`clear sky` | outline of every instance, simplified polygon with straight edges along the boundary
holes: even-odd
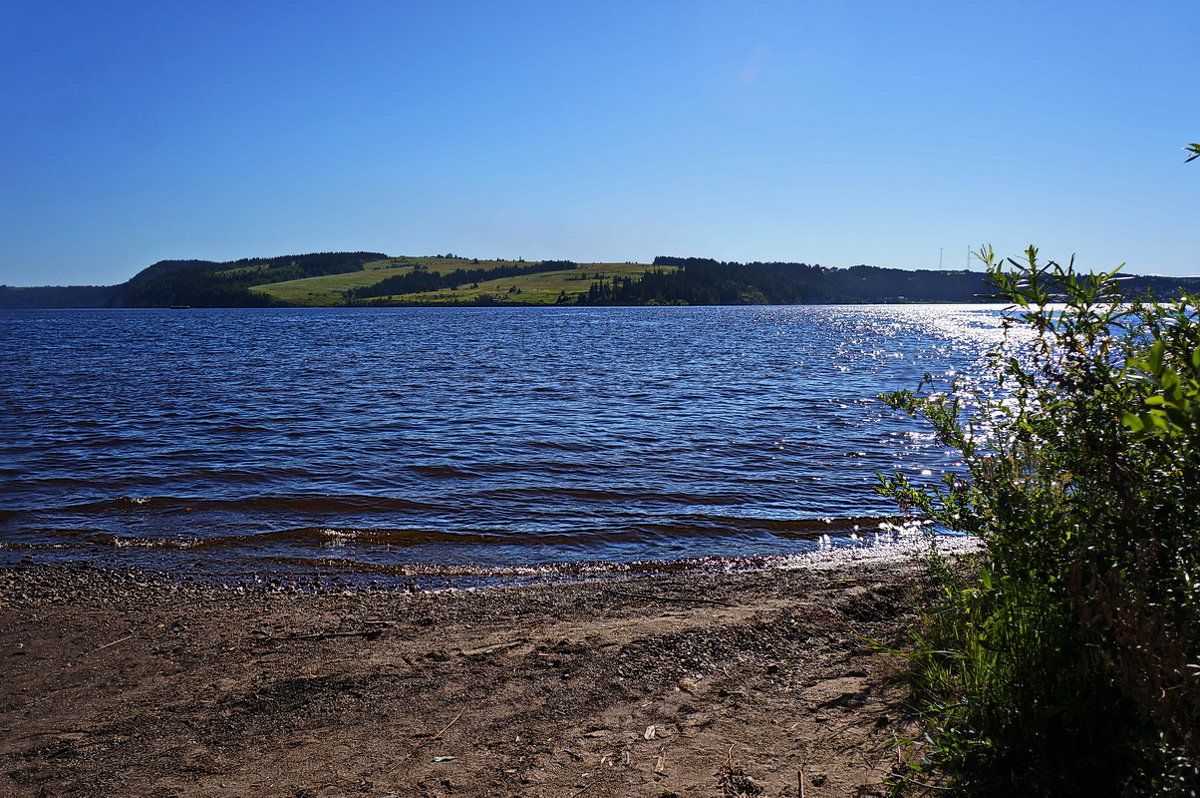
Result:
[[[1181,147],[1200,138],[1200,1],[977,2],[677,2],[608,0],[341,2],[0,0],[0,284],[115,284],[160,258],[228,259],[333,250],[591,261],[647,261],[659,254],[915,268],[962,267],[968,248],[989,242],[1007,255],[1035,242],[1044,254],[1100,269],[1126,262],[1131,273],[1200,274],[1200,162],[1184,165]]]

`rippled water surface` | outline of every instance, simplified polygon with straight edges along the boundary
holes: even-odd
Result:
[[[715,308],[496,308],[6,311],[1,313],[0,406],[6,431],[0,470],[0,562],[70,560],[224,574],[342,571],[384,574],[498,572],[549,563],[612,562],[774,555],[812,548],[820,535],[847,536],[894,509],[874,494],[875,472],[899,471],[933,480],[954,461],[917,423],[899,418],[873,397],[880,391],[915,387],[923,375],[978,369],[980,355],[999,338],[999,310],[978,306],[806,306]]]

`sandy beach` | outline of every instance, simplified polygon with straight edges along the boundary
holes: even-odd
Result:
[[[914,731],[899,705],[904,689],[887,683],[895,662],[875,652],[872,642],[896,643],[911,622],[917,570],[910,563],[882,561],[718,574],[679,574],[461,591],[342,590],[301,585],[239,586],[181,583],[148,574],[79,567],[18,567],[0,571],[0,794],[16,796],[644,796],[648,798],[885,795],[881,780],[899,761],[893,741]]]

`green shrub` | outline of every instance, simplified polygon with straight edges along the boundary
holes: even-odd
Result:
[[[988,390],[952,385],[942,393],[923,388],[884,396],[892,406],[929,422],[943,442],[961,451],[964,471],[936,487],[915,486],[899,475],[881,479],[881,492],[945,526],[980,537],[985,548],[968,569],[931,557],[942,601],[928,611],[907,660],[914,701],[930,729],[916,772],[941,771],[960,794],[1038,796],[1196,795],[1200,787],[1200,396],[1200,329],[1194,297],[1163,303],[1121,303],[1115,274],[1078,274],[1072,264],[1041,263],[1033,247],[1022,261],[999,261],[990,248],[980,253],[999,297],[1011,303],[1014,328],[991,357],[997,380]]]

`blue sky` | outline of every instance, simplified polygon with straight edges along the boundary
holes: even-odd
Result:
[[[967,249],[987,242],[1012,255],[1034,242],[1047,255],[1102,269],[1126,262],[1131,273],[1200,274],[1200,163],[1183,165],[1182,145],[1200,139],[1200,2],[655,2],[302,2],[72,2],[0,1],[0,98],[6,120],[0,127],[0,284],[118,283],[159,258],[229,259],[328,250],[363,249],[414,255],[453,252],[468,256],[647,261],[659,254],[915,268],[964,266]]]

